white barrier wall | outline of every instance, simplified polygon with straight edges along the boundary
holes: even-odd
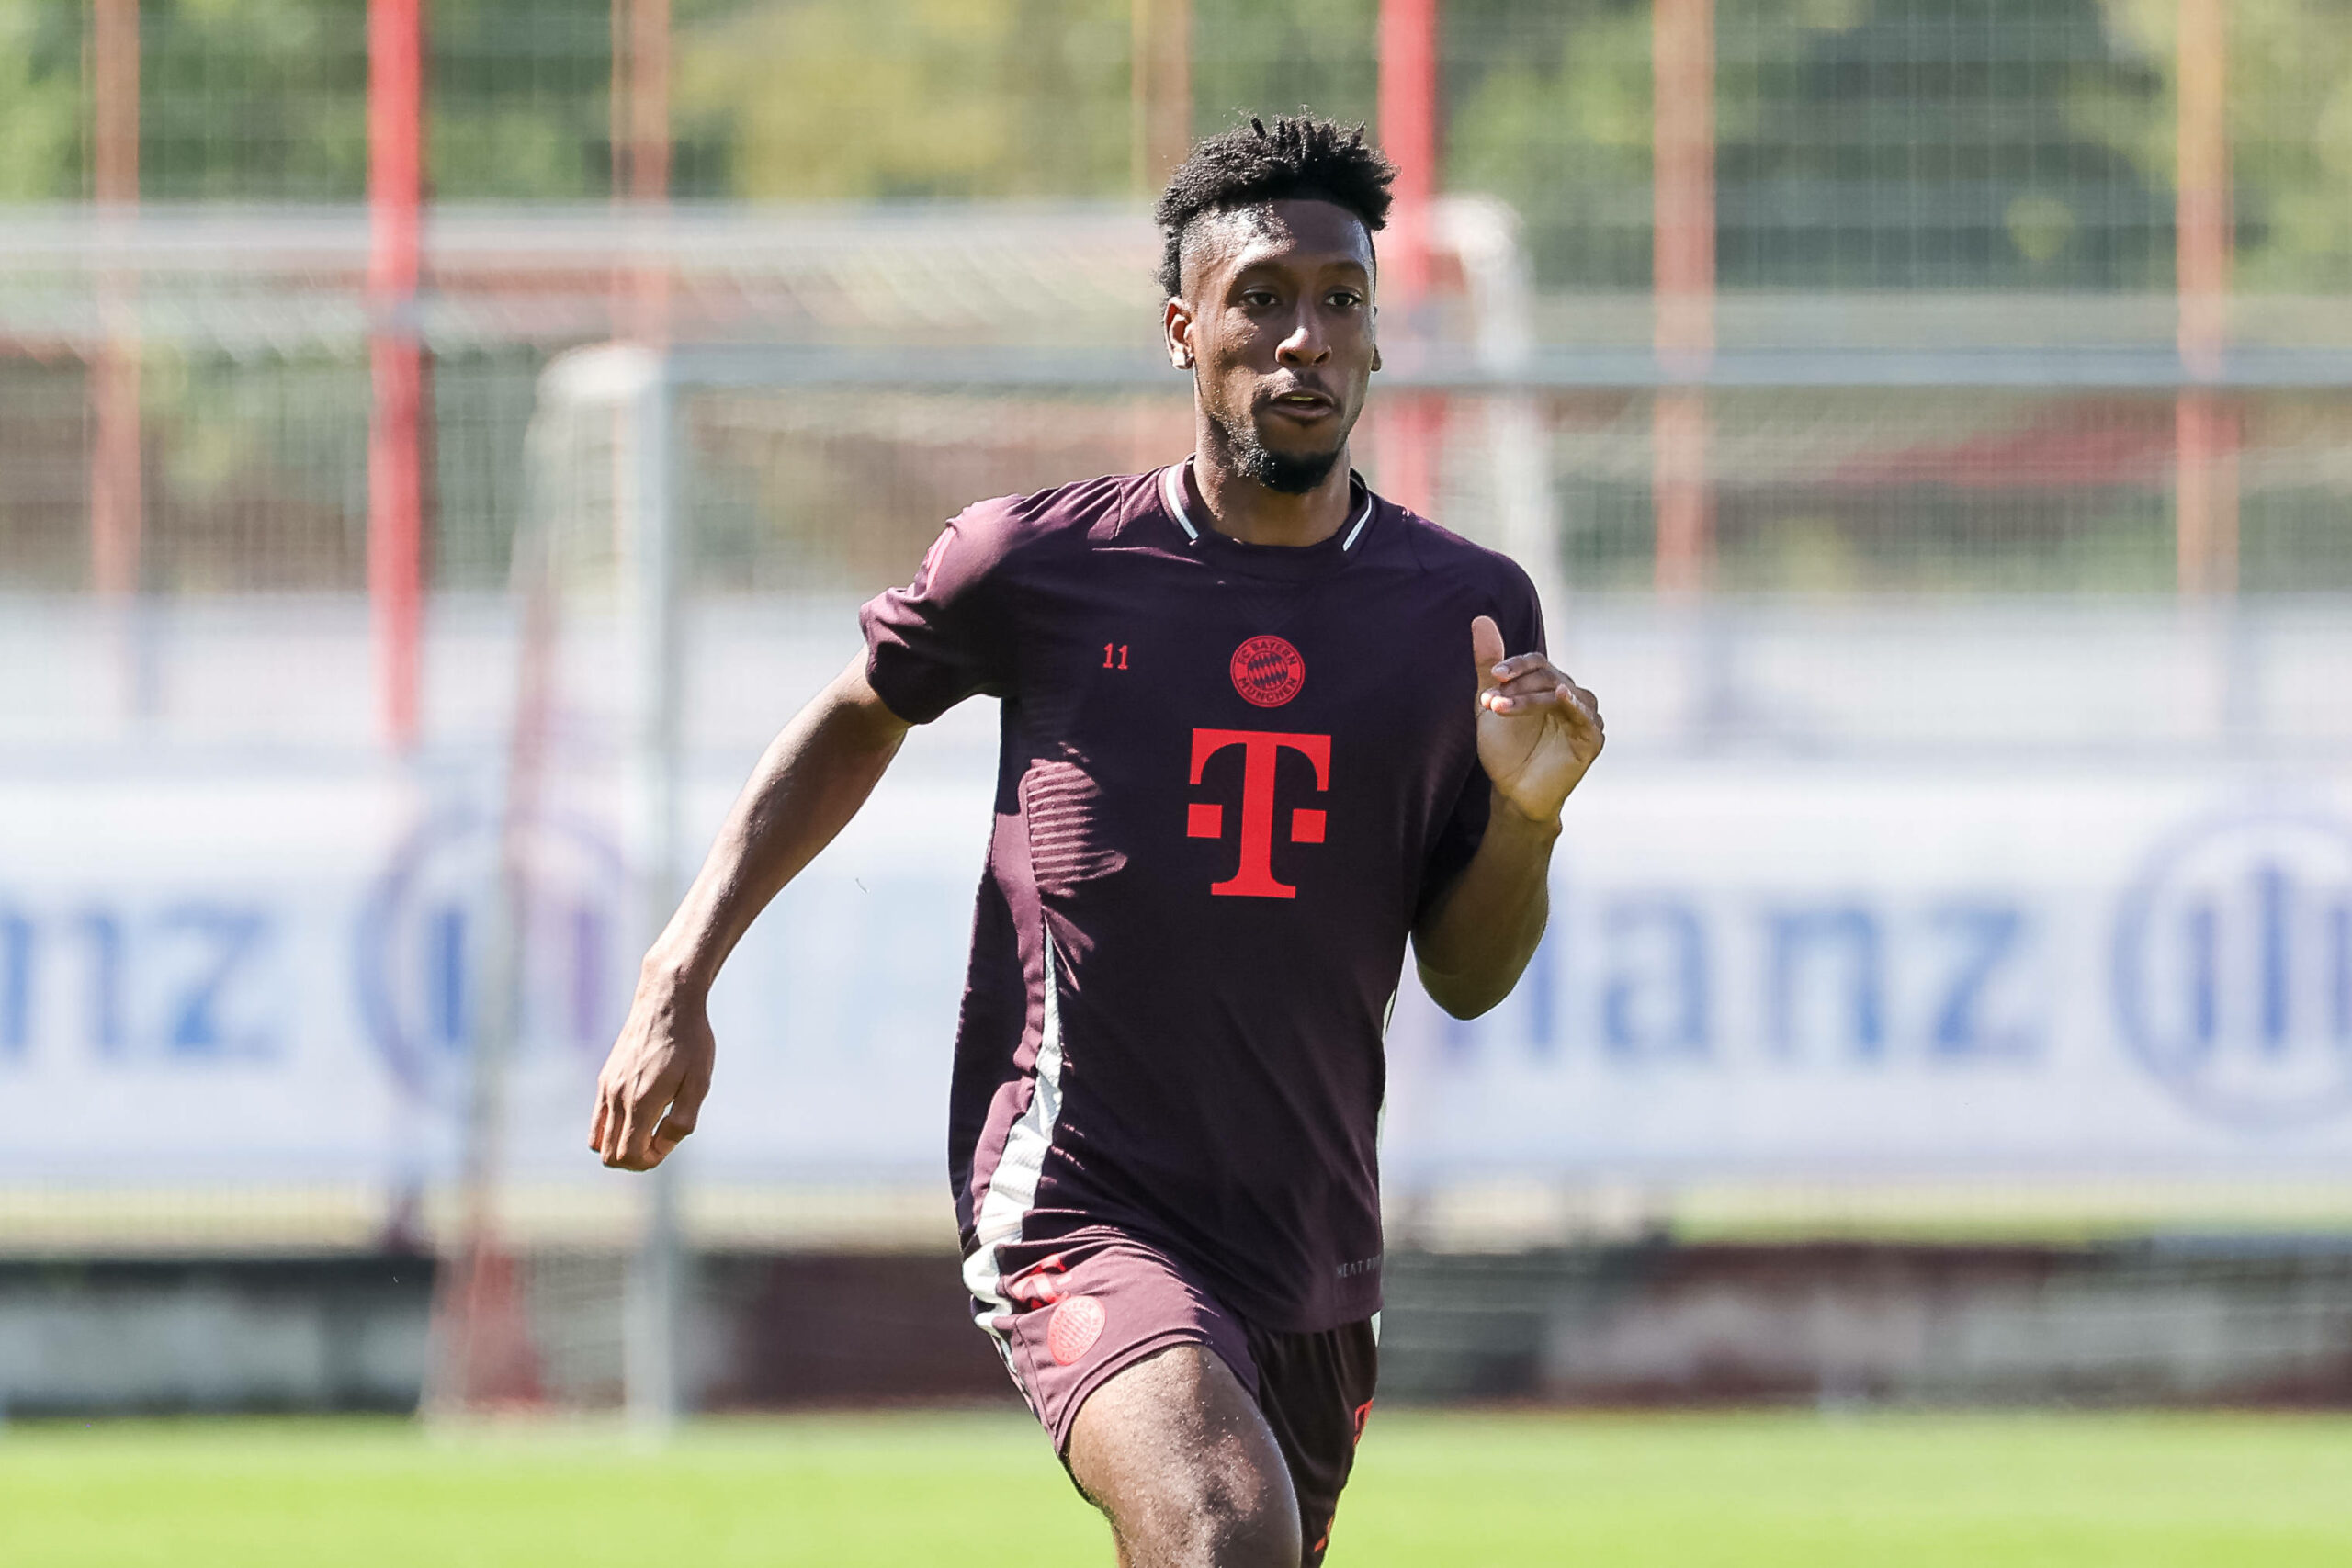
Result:
[[[1408,1182],[1508,1171],[1574,1176],[2144,1173],[2169,1178],[2352,1174],[2352,766],[2331,751],[2252,761],[2224,747],[2009,753],[1997,747],[1789,752],[1645,744],[1642,699],[1611,705],[1616,746],[1572,806],[1549,938],[1516,995],[1474,1025],[1443,1021],[1408,986],[1393,1036],[1387,1162]],[[12,735],[0,795],[0,1181],[401,1179],[449,1170],[466,1093],[465,1054],[481,1013],[498,797],[492,699],[478,739],[456,736],[405,769],[351,749],[41,744]],[[705,1174],[761,1179],[924,1177],[942,1169],[946,1062],[989,807],[986,704],[913,742],[871,808],[753,931],[713,1000],[723,1059],[695,1157]],[[526,1032],[511,1092],[516,1168],[596,1179],[583,1144],[588,1091],[636,966],[616,801],[574,781],[558,793],[535,831]],[[723,809],[757,740],[840,655],[837,636],[806,657],[748,647],[711,707],[741,717],[696,753],[691,816],[697,843]],[[593,736],[566,742],[595,776],[611,772]]]
[[[2056,765],[2034,770],[1750,764],[1638,769],[1591,781],[1556,874],[1555,922],[1529,977],[1495,1014],[1468,1026],[1433,1019],[1392,1102],[1392,1146],[1408,1168],[1435,1173],[1480,1165],[1733,1173],[2312,1172],[2352,1168],[2352,796],[2343,777],[2283,789],[2214,767],[2132,775]]]
[[[1553,929],[1520,991],[1486,1020],[1457,1025],[1413,998],[1400,1010],[1386,1142],[1393,1170],[1420,1177],[1493,1168],[1574,1171],[2266,1171],[2352,1168],[2352,780],[2308,781],[2286,795],[2207,769],[2133,780],[2054,768],[2030,774],[1696,764],[1604,770],[1577,800],[1557,872]],[[0,1175],[352,1177],[443,1165],[465,1090],[464,1052],[479,1012],[492,844],[481,806],[383,776],[82,778],[69,774],[0,787],[0,1095],[12,1109],[0,1140]],[[945,1065],[988,805],[985,784],[910,770],[760,925],[714,998],[725,1055],[698,1150],[706,1168],[858,1177],[939,1161]],[[632,975],[621,858],[605,818],[568,809],[537,830],[528,1029],[514,1086],[517,1160],[535,1168],[575,1164],[588,1087]]]

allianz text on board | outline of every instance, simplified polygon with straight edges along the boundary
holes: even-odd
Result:
[[[1905,778],[1734,780],[1700,771],[1595,796],[1561,857],[1553,928],[1520,991],[1484,1021],[1459,1026],[1408,993],[1392,1030],[1387,1158],[1416,1169],[1501,1160],[1544,1167],[1917,1165],[2010,1168],[2150,1159],[2226,1172],[2352,1154],[2352,813],[2326,795],[2287,808],[2211,810],[2211,782],[2122,798],[2094,781],[2005,780],[1929,788]],[[501,849],[489,813],[446,807],[412,818],[363,792],[290,820],[259,787],[248,803],[209,796],[205,837],[107,835],[107,801],[86,803],[79,842],[14,842],[0,865],[0,1091],[39,1090],[62,1115],[0,1145],[0,1168],[218,1167],[224,1148],[364,1173],[418,1117],[456,1127],[501,929]],[[764,919],[713,1006],[741,1111],[707,1128],[706,1160],[927,1169],[942,1146],[938,1095],[978,857],[963,811],[929,843],[911,811],[888,838],[845,839]],[[624,849],[585,812],[553,816],[526,834],[514,1101],[518,1157],[568,1169],[577,1100],[619,1012],[634,941]]]

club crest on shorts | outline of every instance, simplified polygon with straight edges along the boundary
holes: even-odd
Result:
[[[1057,1365],[1069,1366],[1080,1359],[1099,1339],[1106,1322],[1106,1310],[1096,1297],[1082,1295],[1066,1299],[1054,1308],[1047,1333],[1047,1348]]]
[[[1256,706],[1267,708],[1280,706],[1293,699],[1303,686],[1305,672],[1304,660],[1293,645],[1278,636],[1263,635],[1248,638],[1235,649],[1228,670],[1237,693]]]

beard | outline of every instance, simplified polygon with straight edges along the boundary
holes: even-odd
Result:
[[[1250,423],[1231,421],[1218,414],[1216,421],[1226,434],[1241,474],[1277,494],[1306,494],[1326,480],[1346,448],[1346,432],[1330,452],[1320,454],[1279,454],[1266,446]]]

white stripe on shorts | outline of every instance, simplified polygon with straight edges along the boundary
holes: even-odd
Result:
[[[988,1192],[975,1223],[977,1246],[964,1266],[964,1279],[972,1295],[988,1305],[975,1317],[981,1327],[995,1336],[992,1317],[1012,1305],[1002,1292],[1002,1269],[997,1255],[1001,1243],[1018,1239],[1027,1213],[1034,1203],[1044,1160],[1051,1144],[1062,1100],[1059,1082],[1063,1062],[1054,945],[1049,928],[1041,931],[1044,957],[1044,1018],[1031,1102],[1010,1130]]]

